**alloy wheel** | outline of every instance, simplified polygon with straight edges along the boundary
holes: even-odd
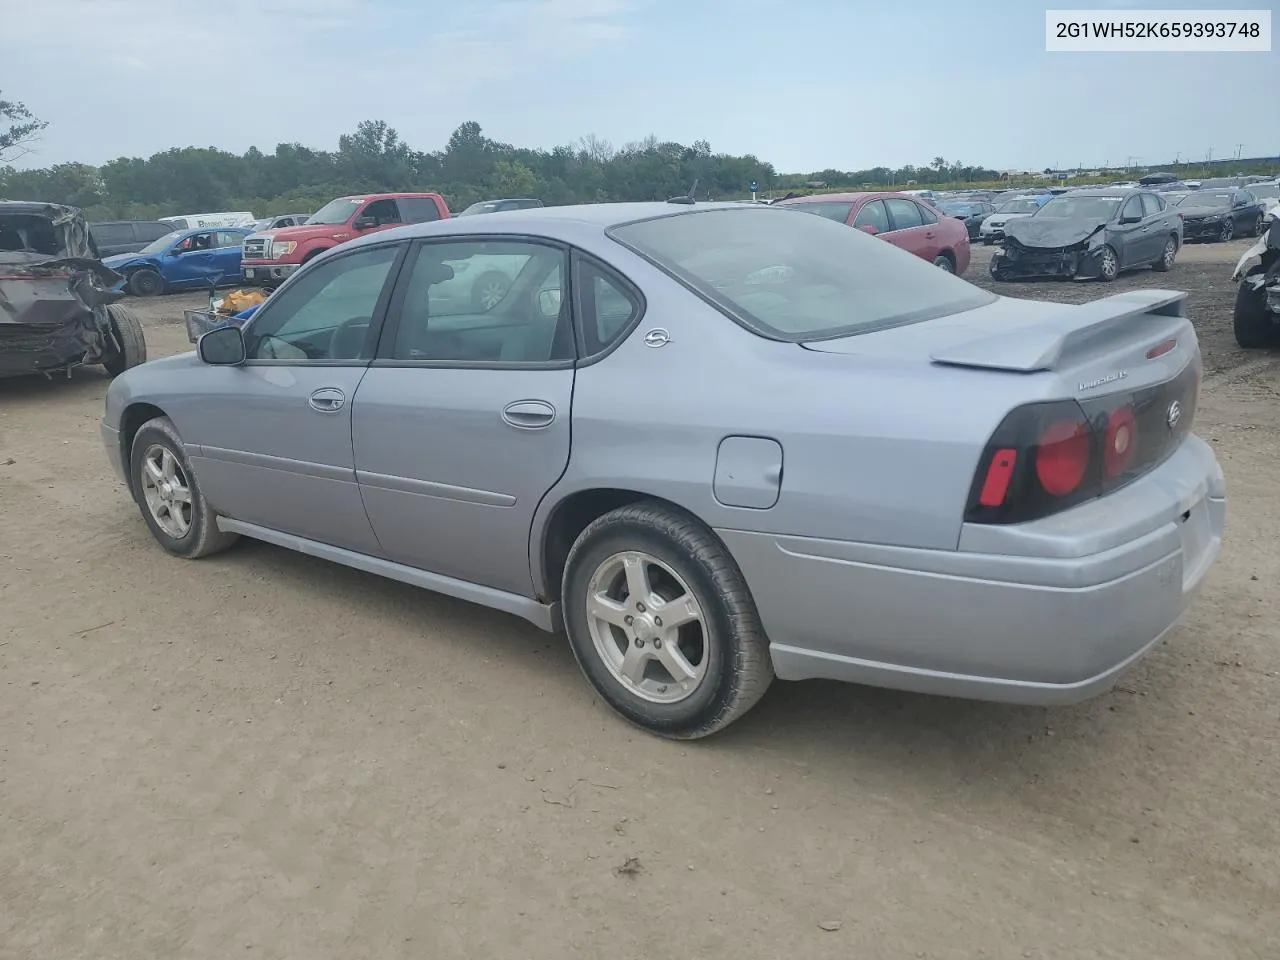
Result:
[[[144,499],[154,521],[168,536],[180,540],[190,532],[192,520],[192,491],[181,465],[171,450],[158,443],[148,448],[144,455],[141,480]]]
[[[588,582],[586,597],[587,622],[595,651],[606,669],[627,691],[649,702],[666,704],[678,703],[694,694],[707,672],[709,661],[707,618],[698,600],[683,579],[668,564],[643,551],[627,551],[612,555],[599,565]]]
[[[1234,221],[1228,218],[1222,225],[1220,238],[1222,242],[1227,242],[1233,239],[1234,233]]]

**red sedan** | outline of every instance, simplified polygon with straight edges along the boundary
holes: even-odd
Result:
[[[952,273],[963,274],[970,264],[970,246],[967,228],[962,221],[941,213],[925,203],[905,194],[860,192],[856,193],[826,194],[792,198],[778,203],[841,222],[882,238]]]

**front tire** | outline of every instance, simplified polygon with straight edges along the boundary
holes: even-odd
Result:
[[[117,376],[126,370],[146,362],[147,352],[144,332],[140,321],[134,312],[119,304],[110,304],[106,308],[111,324],[111,330],[116,342],[116,346],[109,345],[102,362],[105,369],[112,377]]]
[[[156,271],[149,269],[140,269],[131,274],[128,281],[128,288],[135,296],[144,297],[158,296],[165,291],[165,284],[161,275]]]
[[[1242,280],[1239,285],[1233,315],[1233,328],[1236,341],[1241,348],[1252,349],[1280,346],[1280,326],[1267,309],[1266,303],[1267,299],[1265,288],[1253,290]],[[1245,278],[1263,273],[1264,268],[1259,264],[1248,271]]]
[[[1099,253],[1099,278],[1105,282],[1113,282],[1119,274],[1119,267],[1118,256],[1114,248],[1106,244]]]
[[[1224,222],[1221,228],[1220,234],[1218,238],[1220,242],[1230,242],[1234,237],[1234,220],[1228,217]]]
[[[654,502],[641,502],[616,509],[592,522],[575,541],[567,559],[561,594],[565,623],[574,656],[596,691],[625,719],[652,733],[675,739],[695,739],[717,732],[748,711],[763,695],[774,677],[766,636],[742,574],[724,546],[706,526],[681,511]]]
[[[1168,272],[1173,267],[1177,252],[1177,243],[1175,238],[1171,236],[1166,241],[1164,249],[1160,258],[1153,264],[1152,269],[1157,272]]]
[[[136,502],[151,533],[165,550],[180,557],[198,559],[226,549],[238,541],[238,536],[218,530],[215,515],[208,505],[187,457],[182,441],[173,423],[166,416],[147,421],[135,434],[130,453],[130,484]]]

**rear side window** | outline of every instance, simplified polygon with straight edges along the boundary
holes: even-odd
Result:
[[[106,246],[123,243],[131,243],[135,239],[132,225],[127,223],[106,223],[91,226],[90,231],[95,243]]]
[[[756,333],[776,339],[800,341],[838,337],[935,318],[993,302],[996,297],[908,252],[822,217],[800,216],[778,207],[744,207],[740,209],[713,209],[674,214],[618,225],[607,233],[660,268],[717,308]]]
[[[922,226],[921,209],[914,201],[901,199],[887,199],[885,202],[888,209],[894,231]]]
[[[434,200],[427,198],[401,198],[397,201],[400,206],[404,222],[409,223],[431,222],[440,219],[440,212]]]
[[[608,350],[629,331],[642,309],[639,299],[625,282],[593,262],[580,259],[576,265],[576,281],[581,315],[580,319],[585,345],[584,356],[590,357]]]

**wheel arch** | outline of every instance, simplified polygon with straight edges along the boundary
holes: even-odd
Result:
[[[166,412],[154,404],[144,401],[138,401],[130,404],[121,412],[119,438],[122,464],[130,464],[133,442],[138,432],[145,423],[155,418],[167,416]],[[130,491],[133,492],[133,479],[131,470],[125,470]]]
[[[703,520],[687,507],[664,497],[637,489],[620,487],[589,487],[569,492],[549,505],[545,500],[535,519],[530,551],[535,595],[545,603],[559,600],[565,565],[570,549],[583,530],[597,518],[620,507],[642,501],[652,502],[679,511],[704,524]]]

